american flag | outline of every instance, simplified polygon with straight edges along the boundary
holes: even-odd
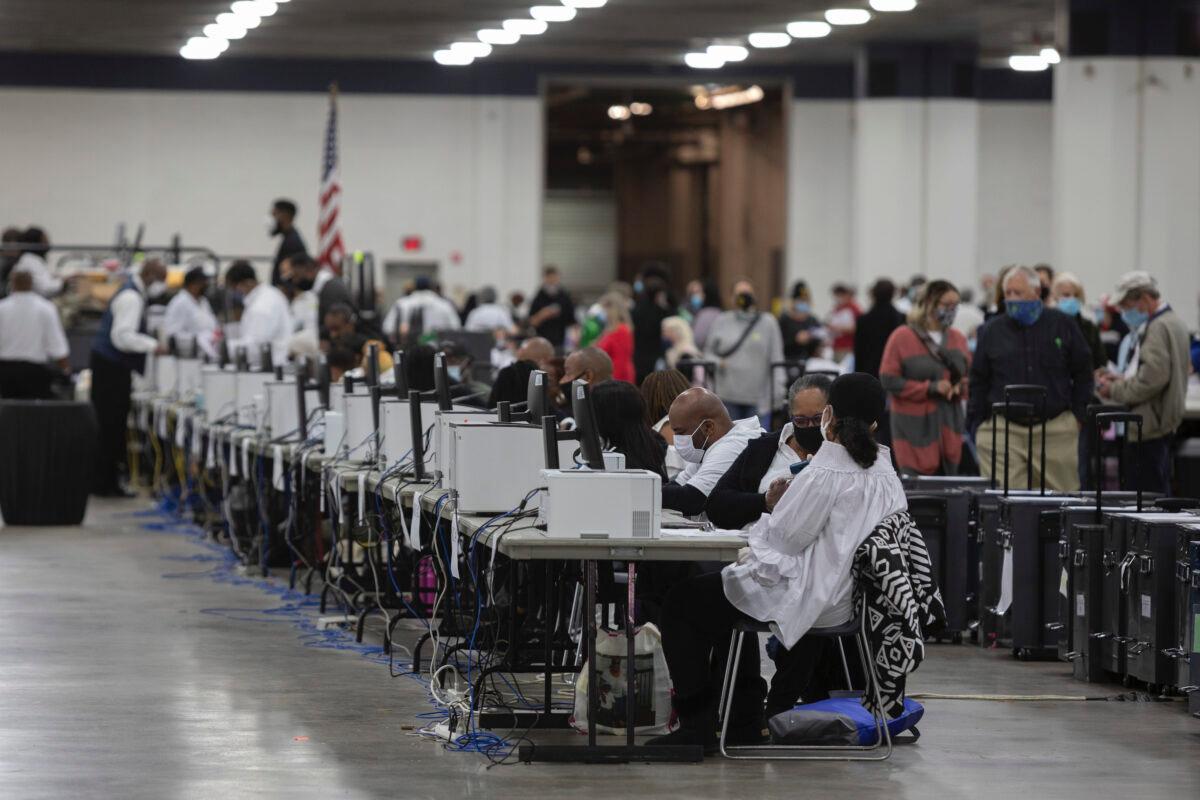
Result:
[[[338,168],[337,127],[337,88],[334,84],[330,89],[330,105],[324,151],[319,208],[319,265],[330,267],[336,273],[340,273],[345,251],[340,231],[339,218],[341,189]]]

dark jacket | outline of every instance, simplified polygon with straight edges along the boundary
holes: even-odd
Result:
[[[735,530],[758,520],[762,513],[766,513],[765,495],[758,491],[759,484],[770,467],[778,448],[780,432],[775,430],[749,442],[743,451],[720,480],[708,498],[705,510],[711,522],[721,529]]]
[[[858,319],[854,337],[855,370],[878,377],[884,350],[890,336],[900,325],[904,324],[904,316],[890,304],[877,304]]]
[[[1093,391],[1092,355],[1076,321],[1056,309],[1046,308],[1033,326],[1023,327],[1006,315],[995,317],[979,329],[975,356],[971,366],[967,429],[972,432],[991,415],[991,404],[1004,401],[1004,387],[1015,384],[1034,384],[1047,387],[1046,418],[1052,419],[1069,410],[1082,422]],[[1030,402],[1030,397],[1012,397],[1013,401]]]
[[[565,290],[560,289],[554,296],[541,287],[531,302],[529,314],[532,316],[542,309],[555,304],[559,305],[560,309],[558,316],[547,319],[536,327],[537,335],[546,338],[557,350],[563,347],[567,328],[575,323],[575,308],[572,300]]]
[[[810,331],[822,327],[819,319],[811,315],[803,320],[798,320],[789,313],[785,312],[779,316],[779,322],[785,359],[792,361],[804,361],[813,356],[818,352],[822,344],[822,340],[811,338],[807,344],[801,344],[796,341],[797,335],[803,331]]]
[[[293,256],[307,252],[306,247],[297,230],[293,227],[282,234],[282,238],[273,263],[271,280],[272,284],[278,286],[280,282],[280,268],[283,261]]]
[[[1105,367],[1108,362],[1107,354],[1101,338],[1098,326],[1093,322],[1080,315],[1076,315],[1074,318],[1080,329],[1091,353],[1092,364],[1093,370]]]
[[[319,324],[323,326],[325,316],[332,306],[339,303],[344,303],[357,311],[350,291],[342,279],[335,276],[325,283],[318,295],[318,302]]]

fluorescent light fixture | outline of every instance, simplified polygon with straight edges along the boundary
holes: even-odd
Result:
[[[715,56],[726,62],[738,62],[743,61],[748,57],[749,52],[746,48],[739,45],[710,45],[706,50],[708,55]]]
[[[695,104],[699,110],[721,110],[760,102],[765,96],[764,90],[757,84],[744,89],[737,87],[727,87],[710,92],[706,91],[695,97]]]
[[[1047,64],[1054,65],[1061,63],[1061,57],[1056,48],[1050,47],[1046,47],[1040,51],[1039,55]]]
[[[876,11],[883,12],[905,12],[913,10],[917,4],[916,0],[870,0],[870,7]]]
[[[460,41],[452,43],[449,49],[453,52],[468,55],[472,58],[484,58],[491,54],[492,50],[492,45],[478,41],[474,42]]]
[[[651,114],[653,110],[653,108],[651,104],[643,102],[631,102],[629,106],[630,112],[635,116],[647,116]]]
[[[256,6],[253,0],[239,0],[231,4],[231,12],[235,16],[237,23],[248,30],[256,28],[260,25],[261,19],[256,10]]]
[[[685,55],[685,63],[690,67],[696,69],[720,69],[724,64],[724,60],[719,57],[706,52],[690,52]]]
[[[243,19],[230,12],[225,12],[216,16],[215,23],[223,28],[230,29],[236,28],[242,30],[243,36],[246,31],[246,27],[243,23]],[[238,37],[227,37],[230,38],[240,38]]]
[[[533,19],[545,22],[564,22],[572,20],[576,15],[575,9],[570,7],[559,5],[560,6],[541,5],[530,8],[530,15]]]
[[[629,107],[622,105],[613,105],[608,108],[607,114],[610,119],[617,121],[623,121],[629,119],[631,115],[631,111]]]
[[[760,49],[771,49],[787,47],[791,42],[791,37],[789,34],[780,32],[756,32],[749,35],[748,40],[751,46]]]
[[[205,37],[214,39],[235,40],[243,38],[246,33],[245,29],[236,25],[223,24],[219,21],[205,26],[203,30]]]
[[[532,35],[538,35],[543,33],[547,30],[548,26],[545,21],[534,19],[508,19],[502,24],[503,29],[523,36]]]
[[[187,45],[184,45],[179,52],[182,57],[189,60],[214,60],[221,54],[215,50],[198,48]]]
[[[492,45],[511,45],[517,43],[521,37],[520,34],[502,29],[482,29],[477,32],[477,36],[480,41]]]
[[[1050,64],[1040,55],[1014,55],[1009,57],[1009,64],[1012,69],[1016,71],[1029,72],[1035,72],[1047,70]]]
[[[563,6],[579,9],[590,9],[604,7],[608,0],[561,0]]]
[[[254,13],[261,18],[269,17],[275,14],[278,9],[277,1],[273,0],[251,0],[254,7]]]
[[[829,23],[821,21],[798,21],[790,23],[787,27],[787,32],[789,36],[799,39],[806,38],[820,38],[828,36],[833,29]]]
[[[470,54],[461,51],[457,51],[446,49],[435,51],[434,56],[435,61],[439,64],[449,66],[463,66],[471,64],[474,59]]]
[[[227,40],[202,37],[193,37],[181,48],[180,53],[184,58],[196,60],[210,60],[216,58],[228,48]]]
[[[825,20],[832,25],[861,25],[867,23],[871,17],[870,12],[864,9],[852,8],[836,8],[825,11]]]

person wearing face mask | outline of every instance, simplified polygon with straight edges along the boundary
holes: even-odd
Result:
[[[788,361],[803,362],[818,354],[825,340],[825,332],[819,320],[813,313],[811,292],[806,282],[801,279],[792,285],[790,305],[786,305],[779,317],[784,356]]]
[[[785,671],[775,677],[769,696],[759,672],[759,642],[753,636],[745,638],[735,681],[736,704],[731,713],[729,740],[752,745],[766,740],[766,717],[793,706],[798,696],[808,703],[825,697],[832,685],[827,676],[841,672],[840,658],[832,639],[806,636],[810,629],[836,627],[854,618],[852,563],[858,547],[884,519],[908,508],[904,490],[892,466],[890,452],[874,438],[886,399],[878,379],[854,372],[833,381],[820,426],[824,441],[810,463],[790,484],[770,515],[765,515],[749,530],[748,545],[735,565],[679,583],[666,597],[661,624],[663,647],[674,689],[673,704],[681,722],[679,730],[647,744],[702,746],[709,750],[716,744],[716,707],[720,692],[712,665],[727,654],[732,627],[747,619],[769,623],[773,633],[787,650]]]
[[[568,328],[575,324],[575,307],[570,295],[561,287],[561,276],[557,267],[549,265],[544,268],[542,285],[531,301],[529,309],[529,325],[533,327],[537,335],[550,341],[556,349],[563,348]]]
[[[713,324],[722,312],[720,292],[711,280],[692,280],[687,285],[686,310],[690,317],[696,346],[702,350],[706,346],[707,338]]]
[[[1032,400],[1037,410],[1032,414],[1014,409],[1010,415],[1009,460],[1009,486],[1027,486],[1028,426],[1034,426],[1032,459],[1033,485],[1040,485],[1041,421],[1046,421],[1046,487],[1067,493],[1079,489],[1077,441],[1093,391],[1092,354],[1075,321],[1057,309],[1043,307],[1040,277],[1031,267],[1017,266],[1006,271],[1002,284],[1005,300],[1005,314],[991,319],[980,330],[969,376],[971,389],[968,405],[967,431],[973,433],[982,473],[991,478],[992,430],[998,428],[997,445],[1003,440],[1003,420],[992,415],[993,404],[1003,402],[1006,385],[1031,384],[1046,387],[1044,409],[1037,398]],[[1030,396],[1011,398],[1015,401],[1031,402]],[[1000,452],[996,464],[1004,463]]]
[[[1051,295],[1055,308],[1074,319],[1090,349],[1093,369],[1099,369],[1107,365],[1107,357],[1098,326],[1083,313],[1086,300],[1083,286],[1079,278],[1069,271],[1056,274],[1051,287]]]
[[[1185,408],[1190,357],[1189,333],[1185,324],[1162,298],[1155,280],[1147,271],[1127,272],[1118,283],[1113,299],[1134,336],[1134,350],[1123,373],[1097,372],[1097,393],[1106,401],[1126,405],[1143,417],[1142,444],[1133,445],[1124,462],[1130,469],[1136,464],[1136,471],[1124,485],[1146,491],[1170,494],[1171,440],[1182,421]]]
[[[863,313],[855,301],[855,289],[849,285],[839,283],[832,287],[834,307],[829,316],[827,326],[831,334],[835,360],[839,361],[853,353],[855,333],[858,319]]]
[[[173,337],[179,342],[194,341],[199,351],[211,356],[216,354],[215,339],[218,328],[217,319],[206,296],[209,288],[209,278],[203,267],[194,267],[185,274],[183,286],[168,303],[163,317],[162,330],[164,337]]]
[[[279,288],[259,282],[255,270],[248,262],[240,261],[231,265],[224,278],[228,297],[233,303],[241,302],[243,309],[236,338],[230,338],[229,347],[231,353],[236,353],[238,348],[245,348],[251,365],[257,366],[262,344],[271,344],[273,363],[282,364],[286,361],[288,353],[288,342],[293,332],[293,323],[287,298]]]
[[[732,418],[744,418],[756,415],[763,419],[771,412],[771,397],[781,397],[785,389],[780,371],[772,370],[770,364],[783,360],[783,343],[779,323],[773,315],[759,311],[754,284],[744,279],[736,282],[733,287],[734,310],[723,312],[713,325],[705,347],[705,356],[717,364],[715,383],[716,394],[724,401]]]
[[[668,275],[665,269],[655,264],[649,264],[644,267],[635,289],[634,302],[631,313],[632,341],[634,347],[633,360],[636,371],[636,380],[638,384],[660,364],[667,348],[664,342],[661,331],[662,322],[675,313],[677,305],[668,285]]]
[[[880,279],[873,284],[870,291],[873,300],[871,309],[859,318],[854,333],[854,359],[855,370],[878,377],[881,362],[886,344],[894,331],[904,323],[904,316],[894,307],[895,286],[890,280]]]
[[[129,275],[110,300],[92,342],[90,365],[92,375],[91,394],[100,434],[96,469],[92,493],[101,496],[132,496],[121,484],[121,472],[126,460],[126,422],[131,406],[132,372],[144,372],[146,355],[152,353],[163,354],[167,349],[155,338],[147,334],[145,309],[147,297],[160,297],[166,290],[167,269],[159,259],[147,259],[138,270]]]
[[[799,378],[789,389],[788,407],[791,420],[779,431],[768,433],[749,442],[745,449],[720,480],[708,499],[706,510],[709,520],[722,529],[745,528],[758,521],[760,515],[772,513],[798,466],[812,458],[820,448],[823,438],[820,428],[821,415],[828,401],[828,393],[833,379],[827,375],[815,374]]]
[[[764,432],[756,416],[733,421],[724,404],[716,395],[704,388],[692,388],[680,394],[672,403],[668,414],[673,442],[677,455],[688,463],[684,470],[662,489],[662,507],[693,518],[702,514],[714,489],[752,439],[759,437]]]
[[[961,300],[957,289],[946,280],[933,280],[925,285],[923,293],[909,315],[908,324],[896,329],[887,341],[880,369],[880,381],[891,397],[890,426],[896,464],[903,473],[918,475],[957,475],[961,461],[964,426],[963,402],[966,397],[970,355],[966,338],[952,326]]]
[[[300,253],[290,257],[287,262],[293,283],[298,291],[308,293],[315,299],[315,306],[301,322],[305,329],[318,329],[319,324],[333,307],[340,304],[355,308],[352,295],[345,283],[328,265],[319,265],[316,260],[306,253]],[[322,328],[320,332],[323,339],[327,332]]]
[[[288,199],[276,199],[273,204],[266,222],[267,232],[271,238],[282,237],[273,262],[271,281],[272,286],[280,286],[282,281],[281,270],[284,261],[295,256],[307,253],[307,249],[294,223],[297,215],[297,205]]]

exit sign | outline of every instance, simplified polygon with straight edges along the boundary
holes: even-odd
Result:
[[[410,235],[402,238],[401,243],[403,251],[408,252],[420,252],[423,248],[423,240],[422,236]]]

